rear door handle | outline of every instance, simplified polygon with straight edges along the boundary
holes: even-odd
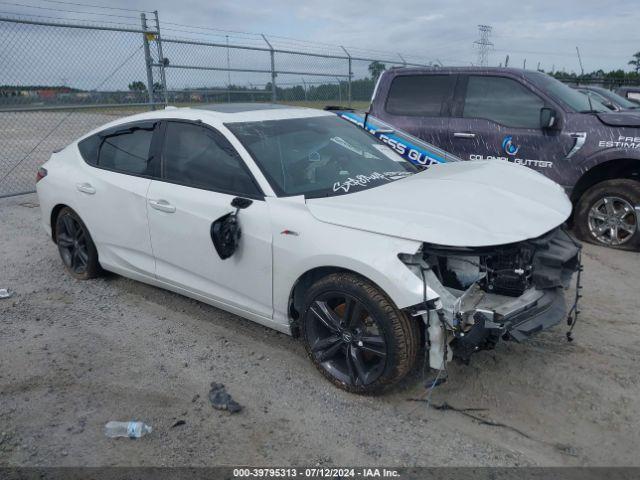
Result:
[[[76,184],[76,187],[78,191],[84,193],[92,195],[96,193],[96,189],[89,183],[84,182],[86,183],[80,183]]]
[[[158,200],[149,200],[148,202],[151,207],[157,210],[168,213],[173,213],[176,211],[176,207],[172,205],[168,202],[165,200],[162,199]]]
[[[465,132],[457,132],[453,133],[453,135],[454,137],[459,138],[472,139],[476,137],[476,135],[475,133]]]

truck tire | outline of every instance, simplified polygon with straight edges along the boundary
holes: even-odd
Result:
[[[574,229],[579,238],[588,242],[618,249],[631,250],[640,250],[640,227],[638,223],[638,216],[640,212],[640,182],[628,179],[614,179],[598,183],[588,189],[581,197],[576,206]]]
[[[320,279],[306,292],[301,327],[302,337],[308,356],[321,373],[333,384],[346,391],[361,394],[375,394],[398,382],[410,372],[415,365],[420,347],[420,329],[417,321],[408,317],[377,287],[362,277],[349,273],[335,273]]]

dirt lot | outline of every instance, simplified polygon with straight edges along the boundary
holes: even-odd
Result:
[[[403,386],[381,397],[365,398],[343,393],[324,381],[305,356],[300,342],[204,304],[114,275],[88,282],[78,282],[65,275],[55,247],[40,228],[35,195],[0,200],[0,286],[15,290],[13,298],[0,301],[0,465],[156,465],[283,464],[428,465],[639,465],[640,339],[640,254],[585,247],[584,301],[574,343],[566,343],[563,325],[523,345],[501,343],[495,351],[479,353],[469,366],[451,365],[449,382],[433,392],[433,403],[487,409],[473,413],[509,427],[483,424],[457,412],[435,410],[408,399],[425,395],[418,372]],[[141,440],[107,439],[102,432],[108,420],[138,418],[152,425],[155,432]],[[236,415],[211,409],[206,396],[211,381],[223,382],[245,409]],[[171,428],[181,418],[187,424]]]

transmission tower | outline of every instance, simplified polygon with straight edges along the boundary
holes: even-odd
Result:
[[[474,42],[474,44],[478,51],[478,66],[488,66],[488,57],[490,51],[494,45],[490,40],[490,36],[492,31],[492,27],[488,25],[478,25],[478,27],[480,38]]]

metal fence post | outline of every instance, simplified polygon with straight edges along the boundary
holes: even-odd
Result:
[[[157,9],[154,12],[156,27],[156,41],[158,52],[160,68],[161,82],[163,90],[163,94],[165,106],[168,105],[168,92],[167,88],[165,67],[168,62],[164,57],[162,49],[162,43],[161,39],[159,18]]]
[[[347,93],[348,99],[348,106],[351,107],[352,105],[352,78],[353,74],[352,69],[352,59],[350,53],[346,50],[344,46],[340,46],[347,56],[348,60],[348,95]]]
[[[272,101],[274,103],[276,103],[277,99],[276,81],[275,60],[275,53],[273,47],[264,34],[260,34],[268,46],[270,51],[271,71],[271,79]]]
[[[146,18],[145,13],[141,13],[141,22],[143,33],[143,41],[145,58],[147,78],[148,101],[152,110],[156,109],[155,108],[154,104],[153,87],[153,83],[152,62],[149,45],[147,26]]]

